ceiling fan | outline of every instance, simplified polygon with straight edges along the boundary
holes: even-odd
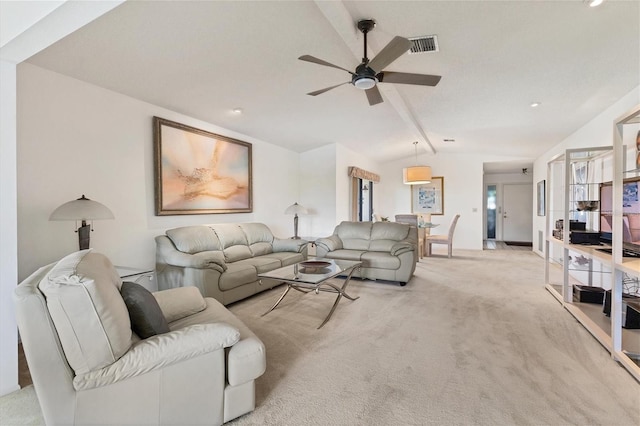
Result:
[[[364,91],[371,106],[384,102],[376,83],[393,83],[434,86],[440,81],[441,76],[386,71],[382,70],[410,49],[411,43],[408,39],[398,36],[394,37],[373,59],[369,60],[367,56],[367,33],[375,27],[375,21],[371,19],[357,21],[357,27],[364,35],[364,55],[361,64],[357,66],[354,72],[309,55],[303,55],[297,59],[343,70],[352,75],[351,80],[343,83],[308,93],[308,95],[316,96],[343,85],[349,83]]]

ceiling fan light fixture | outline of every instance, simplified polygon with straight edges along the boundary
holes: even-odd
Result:
[[[359,89],[363,90],[367,90],[372,88],[376,85],[377,81],[378,80],[374,77],[370,77],[366,76],[357,79],[353,82],[354,86]]]

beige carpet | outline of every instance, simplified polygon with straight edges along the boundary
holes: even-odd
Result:
[[[260,317],[280,294],[280,287],[229,307],[266,343],[268,362],[267,372],[256,382],[257,409],[235,421],[233,425],[528,425],[640,425],[640,385],[609,354],[543,287],[543,260],[530,252],[510,251],[473,251],[455,250],[455,258],[435,257],[420,261],[414,279],[405,287],[385,283],[355,280],[350,284],[349,293],[361,298],[353,302],[343,299],[330,322],[322,329],[316,330],[331,306],[333,295],[291,292],[276,311]],[[41,421],[33,400],[34,393],[27,388],[0,399],[0,425],[37,424],[34,419]]]
[[[406,287],[367,281],[352,281],[348,292],[361,298],[354,302],[343,299],[330,322],[321,329],[315,330],[331,305],[331,295],[293,293],[277,309],[262,318],[259,314],[267,309],[279,293],[277,289],[232,306],[231,310],[262,338],[267,348],[268,370],[257,382],[257,410],[234,422],[238,425],[422,425],[478,424],[489,425],[560,425],[565,424],[640,425],[640,385],[609,354],[544,288],[543,260],[532,252],[456,250],[454,258],[436,257],[423,259],[418,266],[415,277]]]

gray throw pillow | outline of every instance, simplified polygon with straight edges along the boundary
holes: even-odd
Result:
[[[123,282],[121,289],[121,294],[128,309],[131,322],[131,326],[133,330],[140,338],[144,339],[159,334],[170,332],[168,324],[154,296],[147,289],[140,285],[132,282]]]

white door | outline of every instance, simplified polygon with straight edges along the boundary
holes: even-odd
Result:
[[[532,242],[533,188],[532,184],[529,183],[525,184],[503,184],[503,207],[502,218],[503,234],[502,232],[503,241],[528,242]]]

